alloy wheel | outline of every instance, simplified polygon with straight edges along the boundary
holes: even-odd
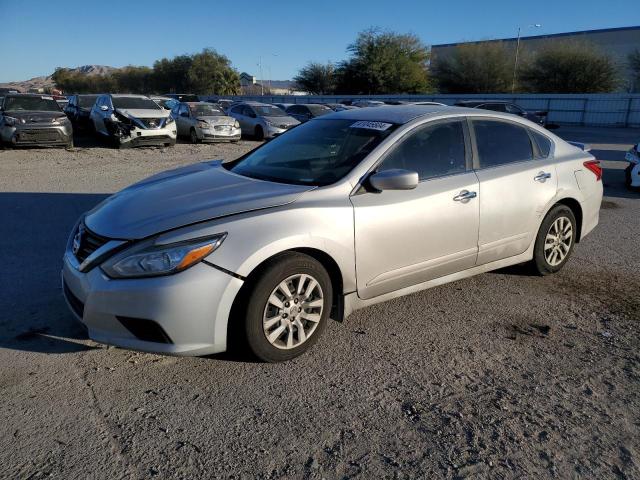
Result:
[[[571,221],[568,217],[560,216],[553,222],[548,231],[545,239],[544,250],[545,259],[549,265],[556,266],[562,263],[565,259],[570,251],[573,239],[573,226]]]
[[[277,286],[273,290],[267,301],[263,316],[263,331],[270,344],[279,349],[290,349],[298,347],[307,341],[317,328],[322,317],[324,305],[324,297],[322,289],[318,281],[309,274],[297,274],[288,277]]]

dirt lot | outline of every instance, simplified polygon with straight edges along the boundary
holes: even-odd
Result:
[[[520,478],[640,478],[640,219],[640,195],[623,189],[623,153],[640,135],[637,131],[562,128],[556,132],[569,139],[594,142],[596,156],[604,160],[606,196],[599,227],[576,248],[573,258],[560,274],[543,278],[529,276],[517,267],[460,281],[356,312],[343,323],[331,322],[323,339],[306,355],[289,363],[266,366],[223,355],[204,358],[165,357],[105,347],[88,340],[67,311],[61,296],[59,274],[66,237],[78,215],[112,192],[154,172],[204,159],[234,158],[257,144],[246,140],[237,145],[178,145],[172,149],[113,150],[81,143],[74,151],[36,149],[0,152],[0,246],[4,256],[0,284],[0,478],[262,478]]]

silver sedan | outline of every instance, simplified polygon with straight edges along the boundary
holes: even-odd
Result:
[[[232,338],[247,346],[259,360],[274,362],[295,358],[318,341],[330,317],[340,320],[359,308],[513,264],[528,263],[540,276],[557,272],[565,266],[576,246],[597,224],[603,191],[599,164],[584,145],[573,146],[532,122],[509,115],[475,109],[410,105],[359,109],[329,114],[305,123],[232,162],[204,162],[161,173],[117,193],[80,218],[72,231],[64,258],[63,287],[68,304],[94,340],[133,349],[183,355],[202,355],[227,350]]]
[[[205,102],[179,102],[172,108],[172,114],[175,118],[177,127],[177,134],[190,139],[192,143],[223,141],[236,141],[240,140],[241,134],[240,126],[237,120],[226,115],[220,106]]]

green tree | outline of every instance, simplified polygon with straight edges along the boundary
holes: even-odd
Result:
[[[535,53],[531,62],[520,70],[520,82],[527,91],[538,93],[602,93],[614,91],[619,85],[618,68],[615,62],[605,53],[599,50],[592,44],[585,42],[554,42],[546,45]]]
[[[481,42],[470,44],[464,44],[456,46],[452,54],[434,59],[431,67],[434,80],[440,92],[447,93],[500,93],[510,91],[512,86],[514,62],[514,52],[501,42]]]
[[[142,66],[128,66],[114,72],[112,76],[116,86],[114,90],[118,93],[135,93],[144,94],[153,91],[153,71],[151,68]]]
[[[188,72],[192,62],[192,56],[188,55],[180,55],[171,59],[165,58],[155,61],[153,67],[153,78],[154,90],[159,93],[181,93],[188,92],[189,85]]]
[[[363,31],[359,34],[355,42],[347,47],[352,57],[341,63],[337,69],[337,80],[336,89],[338,93],[353,94],[385,94],[408,93],[422,93],[430,90],[430,85],[427,68],[429,57],[428,49],[417,36],[410,34],[399,34],[374,28]]]
[[[231,62],[226,56],[219,54],[214,49],[205,49],[200,53],[193,55],[191,59],[191,64],[187,72],[187,77],[189,84],[189,91],[198,94],[218,94],[225,95],[236,94],[239,89],[239,75],[231,66]]]
[[[315,95],[320,95],[333,93],[336,85],[335,68],[333,64],[329,62],[325,64],[314,62],[310,62],[300,70],[298,74],[293,79],[300,89]]]
[[[636,49],[628,55],[628,65],[631,71],[632,75],[632,80],[631,91],[635,92],[640,91],[640,49]]]

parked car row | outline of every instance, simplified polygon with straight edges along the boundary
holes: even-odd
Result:
[[[67,97],[45,95],[6,93],[0,100],[3,120],[0,124],[0,142],[6,145],[73,145],[73,129],[94,132],[118,148],[148,145],[174,146],[179,135],[194,142],[238,141],[243,134],[260,140],[273,138],[298,125],[312,119],[332,112],[389,105],[444,105],[437,102],[425,101],[411,102],[400,100],[383,101],[364,99],[339,103],[278,103],[272,104],[253,101],[235,101],[230,99],[202,102],[197,95],[184,93],[146,96],[133,94],[71,95]],[[456,106],[489,110],[517,115],[546,127],[547,112],[530,112],[510,102],[493,101],[460,101]],[[71,123],[63,120],[61,107]]]

